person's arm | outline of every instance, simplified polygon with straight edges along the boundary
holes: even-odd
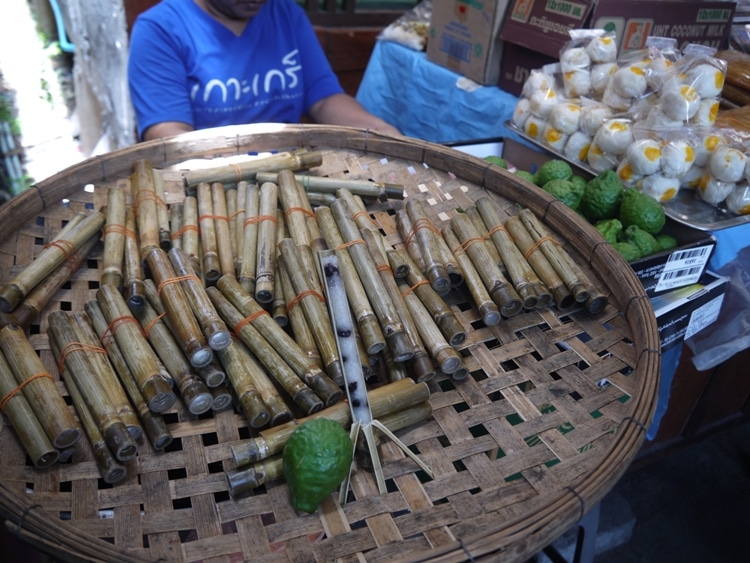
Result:
[[[400,131],[380,118],[370,113],[350,95],[344,93],[340,93],[321,99],[310,107],[309,115],[316,123],[356,127],[367,129],[386,134],[395,135],[401,135]]]
[[[195,130],[192,125],[182,122],[169,121],[158,123],[148,128],[143,132],[142,139],[143,141],[174,136],[183,133],[189,132]]]

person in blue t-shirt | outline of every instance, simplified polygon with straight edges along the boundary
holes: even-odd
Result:
[[[355,99],[344,92],[326,57],[305,12],[292,0],[163,0],[137,17],[131,33],[128,70],[129,88],[137,122],[139,140],[146,140],[171,136],[193,130],[219,126],[261,122],[298,123],[305,115],[317,123],[359,127],[390,134],[400,134],[397,129],[365,110]]]

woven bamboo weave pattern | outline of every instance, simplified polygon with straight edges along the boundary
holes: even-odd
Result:
[[[430,480],[395,445],[384,438],[381,452],[388,492],[380,495],[373,474],[359,468],[353,475],[348,503],[340,506],[332,494],[312,516],[294,511],[284,479],[271,480],[246,499],[232,499],[224,472],[235,468],[230,446],[255,435],[244,416],[231,409],[194,416],[179,399],[164,416],[174,440],[165,452],[157,452],[144,440],[123,481],[107,486],[101,479],[87,439],[81,439],[71,460],[41,471],[32,467],[5,416],[0,433],[0,514],[18,536],[64,560],[147,561],[444,561],[485,560],[524,561],[572,526],[612,488],[639,449],[654,410],[659,374],[659,337],[650,303],[631,268],[594,230],[553,197],[476,158],[417,140],[386,137],[355,129],[318,126],[242,126],[147,143],[91,159],[51,177],[0,208],[0,219],[7,233],[0,250],[0,282],[5,283],[32,261],[75,212],[105,206],[108,188],[128,188],[134,161],[144,158],[161,171],[168,205],[180,202],[186,196],[181,173],[188,167],[260,152],[304,148],[322,151],[323,163],[309,172],[314,175],[401,184],[408,198],[419,198],[433,224],[440,228],[479,197],[489,195],[502,218],[517,215],[523,206],[532,210],[609,301],[597,315],[579,309],[563,313],[554,308],[528,310],[486,327],[466,292],[455,290],[446,299],[466,333],[466,341],[457,348],[469,377],[459,382],[441,374],[428,382],[433,416],[396,433],[430,468],[436,477]],[[30,328],[29,338],[64,397],[68,397],[47,337],[47,314],[53,310],[82,311],[99,289],[101,250],[98,246]],[[369,204],[368,211],[390,244],[403,245],[393,214],[405,201],[391,200]]]

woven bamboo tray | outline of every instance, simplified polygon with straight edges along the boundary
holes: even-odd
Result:
[[[72,460],[41,471],[31,466],[6,418],[0,432],[0,516],[18,537],[62,560],[146,561],[335,560],[401,561],[526,560],[571,527],[612,488],[637,453],[655,408],[661,350],[654,313],[642,286],[625,261],[590,226],[550,195],[483,161],[438,145],[341,127],[264,125],[217,129],[139,145],[89,159],[37,184],[0,208],[4,244],[0,248],[0,281],[5,282],[31,261],[76,211],[102,207],[108,187],[128,184],[134,161],[145,158],[163,172],[168,204],[184,198],[180,169],[189,161],[303,147],[323,151],[324,161],[313,173],[339,178],[366,179],[403,184],[409,197],[420,198],[437,227],[480,195],[492,194],[502,214],[517,214],[520,204],[534,211],[610,301],[596,316],[583,311],[561,314],[555,308],[525,312],[491,327],[484,326],[471,302],[453,302],[452,306],[469,335],[460,350],[471,376],[459,383],[441,375],[429,381],[433,417],[397,433],[405,443],[415,448],[436,476],[431,480],[420,475],[415,464],[386,440],[382,448],[388,493],[380,495],[371,472],[359,470],[352,477],[353,498],[342,507],[331,497],[311,516],[293,510],[284,479],[269,482],[247,498],[234,501],[228,494],[224,471],[234,468],[230,445],[252,434],[244,418],[231,410],[195,417],[178,402],[166,417],[175,442],[160,454],[144,443],[125,480],[113,486],[102,483],[85,437]],[[54,310],[80,311],[99,287],[100,265],[96,253],[81,267],[30,329],[30,340],[53,376],[58,374],[47,336],[47,312]],[[373,215],[392,244],[401,242],[390,209],[404,205],[398,199],[373,206]]]

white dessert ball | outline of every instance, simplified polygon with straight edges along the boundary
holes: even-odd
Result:
[[[549,90],[538,91],[532,94],[530,98],[530,109],[533,115],[546,119],[554,106],[560,101],[554,89],[547,89]]]
[[[617,63],[610,62],[606,62],[592,65],[590,78],[591,86],[591,90],[595,93],[601,95],[603,94],[613,74],[617,71],[618,67]]]
[[[579,122],[579,128],[589,136],[593,137],[604,122],[612,117],[614,113],[610,107],[604,105],[594,104],[582,106]]]
[[[653,174],[643,178],[639,186],[641,192],[645,194],[649,195],[658,201],[663,203],[671,200],[675,198],[680,188],[680,179],[673,177],[667,177],[660,174]]]
[[[560,63],[562,71],[565,72],[575,69],[588,69],[591,63],[591,60],[584,47],[571,47],[562,51],[560,55]]]
[[[531,104],[528,98],[520,98],[516,104],[511,119],[512,123],[518,127],[522,128],[526,120],[531,114]]]
[[[613,85],[614,75],[609,82],[602,95],[602,103],[610,107],[614,110],[619,112],[623,112],[628,110],[633,102],[633,98],[623,96],[617,92]]]
[[[700,103],[698,109],[695,114],[690,120],[691,125],[702,127],[709,127],[715,124],[718,114],[720,102],[718,98],[703,98]]]
[[[719,96],[723,88],[725,75],[723,71],[718,67],[708,63],[701,63],[688,70],[686,74],[685,82],[693,87],[701,97],[706,98]]]
[[[524,132],[531,138],[535,140],[541,140],[541,137],[547,122],[543,119],[534,115],[530,115],[526,120],[523,127]]]
[[[678,128],[684,126],[684,121],[680,119],[675,120],[666,114],[663,109],[661,103],[659,103],[650,109],[645,120],[645,124],[651,127],[664,128]]]
[[[591,137],[582,131],[578,131],[570,135],[562,153],[569,159],[582,162],[586,162],[589,149],[592,139]]]
[[[695,159],[695,153],[691,144],[683,140],[670,140],[663,145],[661,151],[661,166],[662,174],[666,177],[679,178],[686,174],[693,164]]]
[[[558,104],[552,108],[549,117],[550,124],[564,133],[570,135],[577,131],[579,127],[579,123],[581,112],[581,107],[573,103],[564,102]]]
[[[708,161],[708,170],[716,179],[722,182],[735,183],[744,178],[746,162],[748,158],[741,150],[727,145],[722,145],[715,150]]]
[[[695,154],[695,165],[704,166],[707,164],[710,157],[719,146],[726,144],[726,140],[722,135],[715,131],[709,131],[704,135],[694,144]]]
[[[635,173],[629,161],[626,159],[621,160],[617,166],[616,171],[617,176],[625,187],[634,187],[644,176]]]
[[[719,180],[709,173],[702,177],[698,185],[696,192],[703,201],[712,205],[718,205],[726,199],[735,187],[737,183],[731,182],[724,182]]]
[[[570,98],[574,98],[588,95],[591,90],[591,72],[587,69],[573,69],[563,73],[563,83],[566,96]]]
[[[750,159],[747,160],[749,161],[746,161],[744,173],[744,177],[747,182],[750,183]]]
[[[661,144],[653,139],[639,139],[630,144],[627,149],[626,156],[632,167],[634,172],[639,175],[646,175],[653,174],[659,171],[661,167]]]
[[[674,63],[665,57],[661,56],[657,56],[650,61],[647,67],[645,74],[648,88],[654,91],[659,91],[667,80],[674,73]]]
[[[554,127],[548,122],[546,126],[544,127],[541,138],[542,142],[551,148],[558,151],[562,151],[568,139],[569,135]]]
[[[694,190],[698,188],[702,177],[706,174],[705,168],[694,164],[682,178],[680,178],[680,187],[684,189],[689,189]]]
[[[642,66],[638,64],[631,64],[621,68],[614,73],[611,80],[612,86],[616,93],[625,98],[640,97],[646,92],[647,86],[646,78],[644,70]]]
[[[631,121],[627,119],[616,118],[605,121],[594,136],[594,143],[600,147],[604,152],[616,155],[621,155],[625,153],[628,147],[634,141]]]
[[[605,34],[591,38],[584,48],[592,63],[607,63],[615,61],[617,57],[617,47],[614,36]]]
[[[669,87],[661,93],[660,101],[663,112],[671,119],[685,121],[691,119],[697,111],[700,104],[701,99],[696,90],[690,85],[684,84],[678,87]]]
[[[745,215],[750,214],[750,187],[746,186],[736,186],[728,196],[724,200],[727,208],[729,211],[738,215]]]
[[[554,77],[540,70],[532,70],[524,84],[522,91],[522,97],[530,98],[534,93],[546,91],[554,89]]]
[[[605,152],[596,144],[595,140],[591,142],[587,155],[587,161],[590,167],[597,173],[613,169],[618,165],[618,156]]]

